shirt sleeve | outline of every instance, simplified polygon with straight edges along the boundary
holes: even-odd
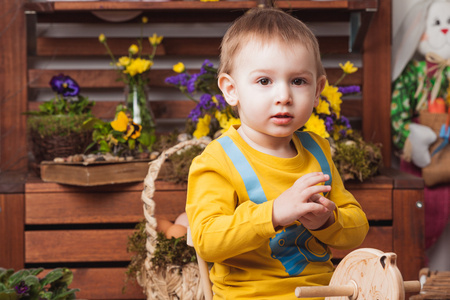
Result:
[[[346,190],[339,173],[331,158],[331,154],[328,142],[326,140],[320,144],[329,162],[332,176],[332,187],[328,197],[335,203],[336,207],[334,212],[335,222],[327,228],[310,232],[321,241],[333,248],[340,249],[349,249],[357,247],[363,242],[369,229],[368,219],[363,211],[361,206],[350,192]]]
[[[270,238],[275,233],[272,222],[272,216],[273,200],[260,204],[256,204],[251,201],[246,201],[238,205],[238,198],[236,189],[233,185],[230,177],[233,173],[229,169],[224,161],[229,158],[213,156],[205,150],[203,154],[193,160],[189,173],[186,210],[188,217],[194,246],[201,257],[205,260],[211,262],[220,262],[226,259],[258,248]]]

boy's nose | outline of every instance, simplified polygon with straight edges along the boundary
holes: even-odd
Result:
[[[290,87],[284,84],[282,86],[281,84],[277,90],[277,94],[275,98],[277,104],[284,104],[282,105],[290,104],[292,101],[291,93],[289,88]]]

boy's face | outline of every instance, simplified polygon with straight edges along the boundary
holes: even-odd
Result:
[[[253,40],[245,45],[234,60],[233,64],[234,68],[231,74],[220,74],[219,79],[219,84],[228,103],[233,106],[237,105],[241,122],[241,128],[256,139],[275,137],[290,137],[294,131],[303,126],[307,121],[312,113],[313,107],[318,105],[320,93],[325,83],[325,76],[317,78],[317,69],[314,56],[304,45],[300,44],[287,46],[276,40],[262,44]]]

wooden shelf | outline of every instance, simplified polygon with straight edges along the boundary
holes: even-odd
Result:
[[[37,2],[31,0],[25,4],[25,9],[38,12],[79,11],[106,10],[200,10],[219,10],[242,9],[246,9],[254,7],[263,1],[256,0],[250,1],[225,1],[211,2],[189,1],[165,1],[161,2],[143,1],[135,2],[113,1],[65,1]],[[298,0],[291,1],[287,0],[275,1],[275,6],[285,9],[334,9],[357,10],[376,10],[378,5],[378,0],[332,0],[328,1]]]

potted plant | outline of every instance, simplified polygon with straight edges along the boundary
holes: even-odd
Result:
[[[42,160],[52,160],[57,157],[64,157],[75,154],[83,153],[86,148],[92,140],[92,130],[84,128],[82,125],[86,120],[92,117],[91,108],[96,104],[80,94],[80,88],[76,81],[69,76],[62,74],[53,76],[49,83],[52,89],[55,93],[55,97],[41,104],[38,111],[31,111],[27,112],[28,117],[27,122],[27,127],[31,141],[32,152],[38,165]]]
[[[76,299],[75,293],[79,291],[79,289],[70,289],[67,287],[71,284],[73,277],[72,272],[66,268],[57,268],[51,271],[45,276],[41,278],[36,277],[44,270],[43,268],[29,269],[23,269],[16,272],[12,269],[8,269],[0,268],[0,300],[12,300],[21,299],[26,300],[37,299],[42,300],[46,299],[51,300],[65,300]]]

